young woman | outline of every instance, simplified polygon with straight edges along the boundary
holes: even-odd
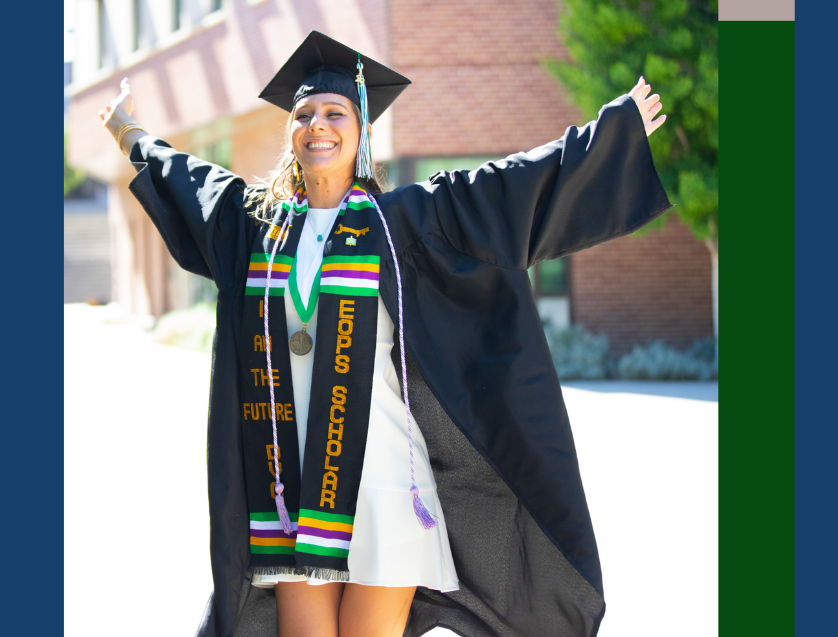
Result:
[[[528,267],[631,232],[671,208],[655,171],[646,137],[664,122],[659,101],[642,78],[630,93],[603,107],[597,122],[569,129],[561,139],[470,172],[436,173],[428,181],[384,193],[373,175],[368,143],[372,123],[410,82],[404,77],[317,32],[312,32],[260,96],[290,112],[286,153],[265,186],[249,187],[228,171],[172,149],[131,120],[132,96],[126,79],[121,93],[99,116],[139,171],[131,186],[181,267],[214,280],[219,290],[208,435],[211,556],[215,589],[198,634],[204,636],[271,634],[264,627],[277,624],[280,637],[419,635],[440,624],[466,636],[595,635],[604,612],[600,567],[567,416],[529,285]]]

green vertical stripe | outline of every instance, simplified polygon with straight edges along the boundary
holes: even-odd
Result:
[[[719,548],[720,637],[794,635],[794,285],[794,22],[720,22],[720,187],[722,243],[727,247],[719,292],[724,336],[720,346],[720,421],[719,427],[720,525]]]

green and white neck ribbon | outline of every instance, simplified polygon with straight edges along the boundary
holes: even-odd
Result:
[[[288,279],[288,288],[296,311],[303,324],[303,331],[305,332],[316,308],[319,295],[322,264],[322,259],[308,297],[304,305],[299,289],[297,279],[297,267],[299,250],[294,257]],[[308,215],[307,195],[305,188],[301,188],[292,200],[296,199],[297,203],[295,207],[297,211]],[[352,187],[342,201],[339,207],[338,216],[344,215],[352,191]]]
[[[314,313],[319,295],[321,271],[319,267],[311,288],[307,302],[303,304],[297,281],[297,255],[295,255],[289,275],[288,284],[288,288],[296,311],[303,324],[303,329],[305,331]]]

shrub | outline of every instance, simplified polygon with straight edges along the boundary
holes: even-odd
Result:
[[[206,352],[211,352],[212,344],[216,324],[215,303],[201,302],[188,309],[173,311],[162,316],[158,321],[152,333],[153,340],[158,343]]]
[[[620,378],[634,380],[710,380],[718,377],[717,367],[714,358],[715,345],[712,338],[708,346],[705,339],[696,342],[688,352],[680,352],[669,347],[662,341],[651,342],[645,348],[637,346],[619,361],[618,368]]]
[[[545,331],[551,353],[560,380],[599,380],[607,378],[612,364],[612,360],[607,336],[590,334],[580,325],[575,325],[565,328],[556,328],[546,324]]]
[[[715,361],[716,351],[716,345],[714,337],[703,338],[695,341],[692,347],[688,350],[687,354],[697,359],[713,363]]]

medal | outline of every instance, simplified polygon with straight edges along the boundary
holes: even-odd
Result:
[[[307,324],[304,324],[303,329],[292,334],[289,340],[290,351],[296,355],[303,356],[307,354],[311,351],[313,345],[313,341],[310,335],[306,332]]]
[[[288,289],[298,315],[303,323],[302,329],[292,334],[289,340],[289,347],[292,353],[299,356],[304,356],[312,350],[313,340],[306,330],[309,323],[314,313],[319,295],[320,281],[320,271],[317,273],[310,292],[308,302],[304,305],[301,298],[297,283],[296,271],[297,259],[295,255],[289,274],[287,290]]]

